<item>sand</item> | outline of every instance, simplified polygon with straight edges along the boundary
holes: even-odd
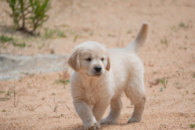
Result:
[[[0,53],[7,54],[24,55],[48,54],[53,53],[59,55],[69,55],[75,46],[85,41],[96,41],[105,45],[109,48],[119,48],[127,46],[133,40],[143,21],[148,21],[150,25],[149,38],[140,51],[139,55],[144,64],[145,70],[145,86],[147,94],[147,102],[142,122],[127,124],[127,119],[131,116],[133,109],[133,104],[123,95],[122,99],[123,103],[123,108],[118,123],[114,125],[102,125],[101,130],[136,130],[171,129],[175,130],[184,129],[195,129],[191,128],[195,122],[195,1],[191,0],[149,0],[145,1],[137,0],[109,0],[111,1],[103,0],[76,0],[72,1],[56,0],[51,0],[52,7],[49,12],[50,17],[40,30],[41,36],[35,37],[28,36],[18,32],[14,32],[12,28],[13,26],[11,19],[5,12],[9,10],[6,1],[0,1],[0,35],[12,36],[26,43],[26,48],[21,48],[15,47],[8,43],[3,47],[0,48]],[[83,129],[83,123],[77,115],[73,106],[70,90],[70,84],[62,82],[60,79],[68,81],[70,71],[54,73],[29,75],[17,80],[12,80],[0,81],[0,129],[33,130],[51,130],[78,130]],[[67,37],[63,37],[56,33],[48,37],[44,33],[46,29],[55,30],[63,32]],[[109,108],[105,112],[104,117],[108,114]]]

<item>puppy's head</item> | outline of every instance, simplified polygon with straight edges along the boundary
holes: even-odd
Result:
[[[110,62],[107,50],[105,46],[100,44],[96,42],[85,42],[76,47],[75,48],[69,58],[68,63],[72,69],[73,69],[77,72],[85,75],[91,77],[98,77],[102,75],[107,71],[109,71],[110,67]]]

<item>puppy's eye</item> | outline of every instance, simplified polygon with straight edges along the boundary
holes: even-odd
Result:
[[[102,61],[104,61],[104,58],[101,58]]]
[[[91,58],[87,58],[86,61],[91,61]]]

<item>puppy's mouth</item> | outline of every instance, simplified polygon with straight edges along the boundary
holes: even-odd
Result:
[[[92,75],[88,75],[90,74],[86,73],[89,77],[98,77],[102,75],[102,73],[100,72],[98,72]]]
[[[100,72],[96,73],[95,72],[95,76],[101,76],[103,74]]]

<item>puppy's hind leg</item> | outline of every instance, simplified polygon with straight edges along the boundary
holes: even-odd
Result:
[[[141,121],[143,114],[146,100],[145,93],[144,84],[142,80],[137,77],[134,78],[133,77],[129,83],[129,87],[128,85],[125,91],[126,96],[133,102],[134,106],[134,110],[132,116],[128,119],[128,123],[139,122]]]
[[[101,121],[101,124],[116,124],[118,122],[118,118],[119,118],[122,107],[122,103],[120,97],[118,97],[116,98],[111,100],[111,104],[109,105],[111,105],[111,109],[109,114],[106,118]]]

